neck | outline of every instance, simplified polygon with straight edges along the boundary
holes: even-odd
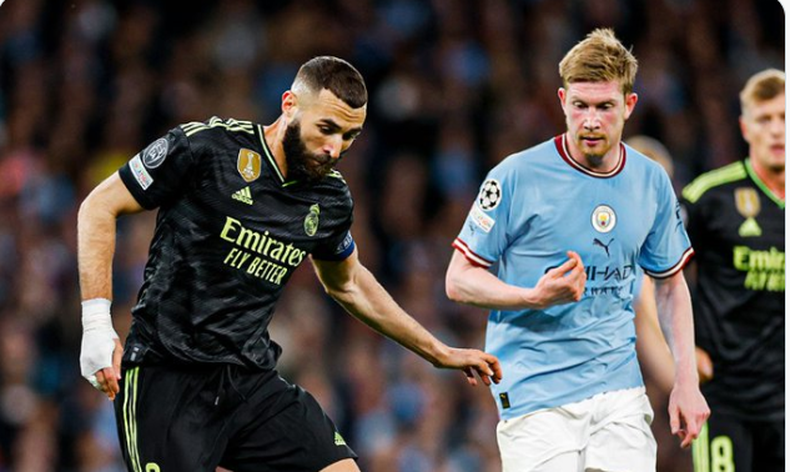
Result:
[[[272,125],[264,126],[264,138],[269,149],[272,153],[277,165],[283,176],[287,176],[288,167],[283,146],[283,140],[287,127],[284,117],[281,115]]]
[[[785,171],[783,166],[780,170],[774,169],[764,166],[755,159],[750,159],[752,167],[755,173],[771,192],[783,200],[785,199]]]

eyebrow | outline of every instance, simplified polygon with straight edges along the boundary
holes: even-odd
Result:
[[[586,105],[599,106],[607,104],[613,104],[617,101],[613,99],[609,99],[598,102],[590,101],[581,99],[581,98],[576,97],[572,97],[571,99],[570,97],[571,103],[578,102],[582,103]]]
[[[320,120],[319,119],[319,123],[327,126],[335,130],[343,129],[340,125],[333,120],[329,118],[324,118]],[[350,133],[354,133],[358,134],[362,132],[363,127],[358,127],[347,130],[344,134]]]

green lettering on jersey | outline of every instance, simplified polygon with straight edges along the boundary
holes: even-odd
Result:
[[[784,275],[785,253],[772,246],[769,250],[753,250],[746,246],[734,246],[733,251],[733,266],[737,271],[747,272],[744,282],[744,287],[750,290],[759,291],[784,292]]]

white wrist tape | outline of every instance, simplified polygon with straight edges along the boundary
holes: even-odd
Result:
[[[88,300],[82,302],[82,318],[83,332],[106,329],[113,330],[110,313],[111,301],[104,298],[96,298]]]
[[[89,380],[100,370],[112,366],[112,356],[115,345],[115,340],[118,336],[113,327],[110,313],[111,301],[103,298],[89,299],[82,302],[82,319],[83,333],[80,358],[81,375]]]

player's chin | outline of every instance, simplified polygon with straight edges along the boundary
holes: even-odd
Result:
[[[335,167],[331,164],[318,164],[311,168],[308,168],[307,172],[309,180],[315,182],[322,180],[330,174]]]

